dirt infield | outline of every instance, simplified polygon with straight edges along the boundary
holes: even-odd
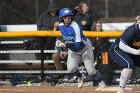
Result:
[[[84,87],[80,89],[79,89],[76,87],[44,87],[38,86],[40,87],[1,87],[0,89],[0,93],[116,93],[115,87],[108,87],[108,92],[107,90],[103,91],[94,91],[97,89],[94,87]],[[137,90],[139,89],[132,91],[128,91],[124,93],[140,93],[140,91]]]

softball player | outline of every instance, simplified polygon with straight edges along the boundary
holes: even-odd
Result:
[[[82,30],[81,26],[76,23],[73,19],[72,17],[73,15],[72,11],[68,8],[64,8],[60,10],[59,17],[60,17],[62,21],[59,25],[58,28],[61,32],[64,40],[64,43],[58,44],[59,46],[57,47],[67,47],[69,49],[68,51],[67,68],[70,73],[72,73],[78,77],[78,86],[80,89],[83,85],[83,76],[79,71],[77,68],[80,61],[83,60],[84,62],[85,67],[88,73],[89,74],[93,76],[94,80],[99,82],[101,81],[101,77],[99,72],[95,69],[93,61],[94,61],[93,55],[93,51],[91,43],[84,35],[82,32]]]
[[[110,56],[114,61],[115,62],[121,66],[123,67],[123,69],[121,73],[119,87],[118,93],[123,93],[126,83],[130,78],[132,73],[135,66],[136,64],[136,66],[140,66],[140,25],[138,24],[134,24],[127,28],[124,32],[120,37],[121,38],[116,39],[116,40],[110,47],[109,52]]]

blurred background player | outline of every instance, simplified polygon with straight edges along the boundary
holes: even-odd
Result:
[[[68,71],[73,74],[77,76],[78,78],[78,88],[81,88],[83,85],[83,76],[77,68],[80,61],[83,59],[85,67],[89,75],[91,75],[94,79],[95,81],[99,82],[101,81],[101,77],[99,72],[95,69],[93,61],[94,61],[93,52],[92,46],[90,40],[87,39],[82,32],[82,30],[81,26],[76,23],[73,19],[73,12],[68,8],[64,8],[60,10],[59,16],[62,20],[62,21],[59,25],[58,27],[62,34],[64,41],[63,43],[59,44],[59,48],[60,46],[65,47],[69,48],[68,49],[68,53],[67,66]]]
[[[83,1],[81,1],[75,8],[76,12],[74,16],[74,20],[79,24],[81,25],[83,30],[88,31],[94,30],[92,28],[94,23],[101,18],[90,8],[90,7],[87,2]],[[93,41],[97,41],[96,40],[92,38],[88,38],[91,40],[92,45],[95,45]],[[100,28],[99,29],[100,31]]]
[[[99,20],[99,16],[96,14],[95,14],[93,10],[91,10],[87,2],[80,2],[78,6],[76,8],[77,12],[74,17],[74,20],[78,23],[82,25],[82,29],[84,30],[91,31],[91,28],[94,21]]]
[[[109,54],[109,48],[111,44],[111,42],[109,42],[109,38],[105,38],[101,37],[100,38],[96,37],[97,38],[93,38],[89,39],[91,40],[93,46],[94,52],[95,63],[97,64],[96,67],[98,69],[102,76],[103,84],[104,82],[103,86],[107,85],[111,85],[112,83],[113,82],[109,80],[112,79],[113,79],[114,75],[114,71],[113,70],[111,61],[112,61],[108,55],[109,55],[108,52]],[[92,26],[92,29],[90,30],[97,32],[103,32],[102,26],[102,22],[99,20],[98,20],[94,22]],[[107,55],[103,55],[106,54],[107,54]],[[107,57],[104,57],[105,56]]]
[[[116,41],[111,45],[109,50],[110,56],[114,61],[115,62],[120,65],[123,69],[121,72],[119,86],[118,92],[116,93],[125,93],[123,92],[127,82],[130,78],[132,74],[133,70],[136,67],[134,66],[139,66],[140,68],[140,61],[139,63],[140,59],[140,26],[139,21],[140,23],[139,15],[138,17],[137,15],[135,24],[132,25],[128,27],[120,37],[121,38],[116,39]]]
[[[95,60],[96,61],[98,62],[99,60],[100,55],[101,57],[101,53],[99,52],[108,51],[110,45],[110,41],[109,43],[108,38],[100,38],[96,37],[98,38],[92,38],[90,39],[92,43],[94,48],[95,56],[96,57]],[[102,22],[98,20],[99,21],[95,21],[92,26],[92,31],[102,32],[103,31],[102,28]]]

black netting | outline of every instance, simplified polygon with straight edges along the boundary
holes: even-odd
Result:
[[[64,81],[66,83],[65,78],[69,76],[70,80],[73,79],[75,80],[74,77],[70,76],[66,69],[67,69],[66,64],[65,62],[62,62],[64,69],[60,71],[56,70],[54,63],[52,59],[52,55],[55,51],[56,52],[54,48],[51,47],[53,46],[48,46],[48,48],[44,47],[44,46],[46,43],[48,44],[48,42],[42,42],[45,43],[45,44],[43,44],[39,41],[38,43],[37,39],[30,37],[30,38],[25,37],[23,38],[5,38],[1,39],[0,44],[0,72],[1,76],[0,78],[3,80],[7,78],[11,78],[16,75],[15,74],[20,76],[22,74],[26,76],[28,78],[30,78],[37,75],[38,76],[43,80],[45,80],[49,82],[54,82],[58,86],[57,82],[59,83],[61,82],[60,86],[63,85]],[[111,43],[107,42],[109,43],[105,43],[102,45],[98,45],[94,47],[95,49],[94,54],[95,52],[95,62],[97,62],[96,68],[98,69],[102,76],[102,78],[105,82],[107,85],[111,85],[118,84],[118,81],[117,81],[120,75],[121,67],[118,65],[114,63],[112,59],[111,60],[108,54],[108,63],[106,64],[103,63],[103,55],[101,55],[105,52],[108,53],[108,49]],[[137,81],[139,77],[138,73],[139,69],[137,68],[136,68],[131,81],[131,82],[128,83],[140,83]],[[88,74],[87,76],[86,72],[82,62],[79,66],[82,68],[78,68],[85,73],[85,77],[86,75],[89,80]],[[43,45],[43,46],[44,48],[39,49],[39,47],[35,44],[39,44],[39,46]],[[73,83],[68,80],[67,83]],[[54,40],[53,42],[50,43],[54,43]],[[92,83],[95,85],[97,84]],[[58,79],[62,78],[61,79],[61,80]]]

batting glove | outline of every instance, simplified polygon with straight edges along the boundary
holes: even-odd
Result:
[[[55,47],[66,47],[66,44],[59,40],[57,40],[55,45],[57,46]]]

